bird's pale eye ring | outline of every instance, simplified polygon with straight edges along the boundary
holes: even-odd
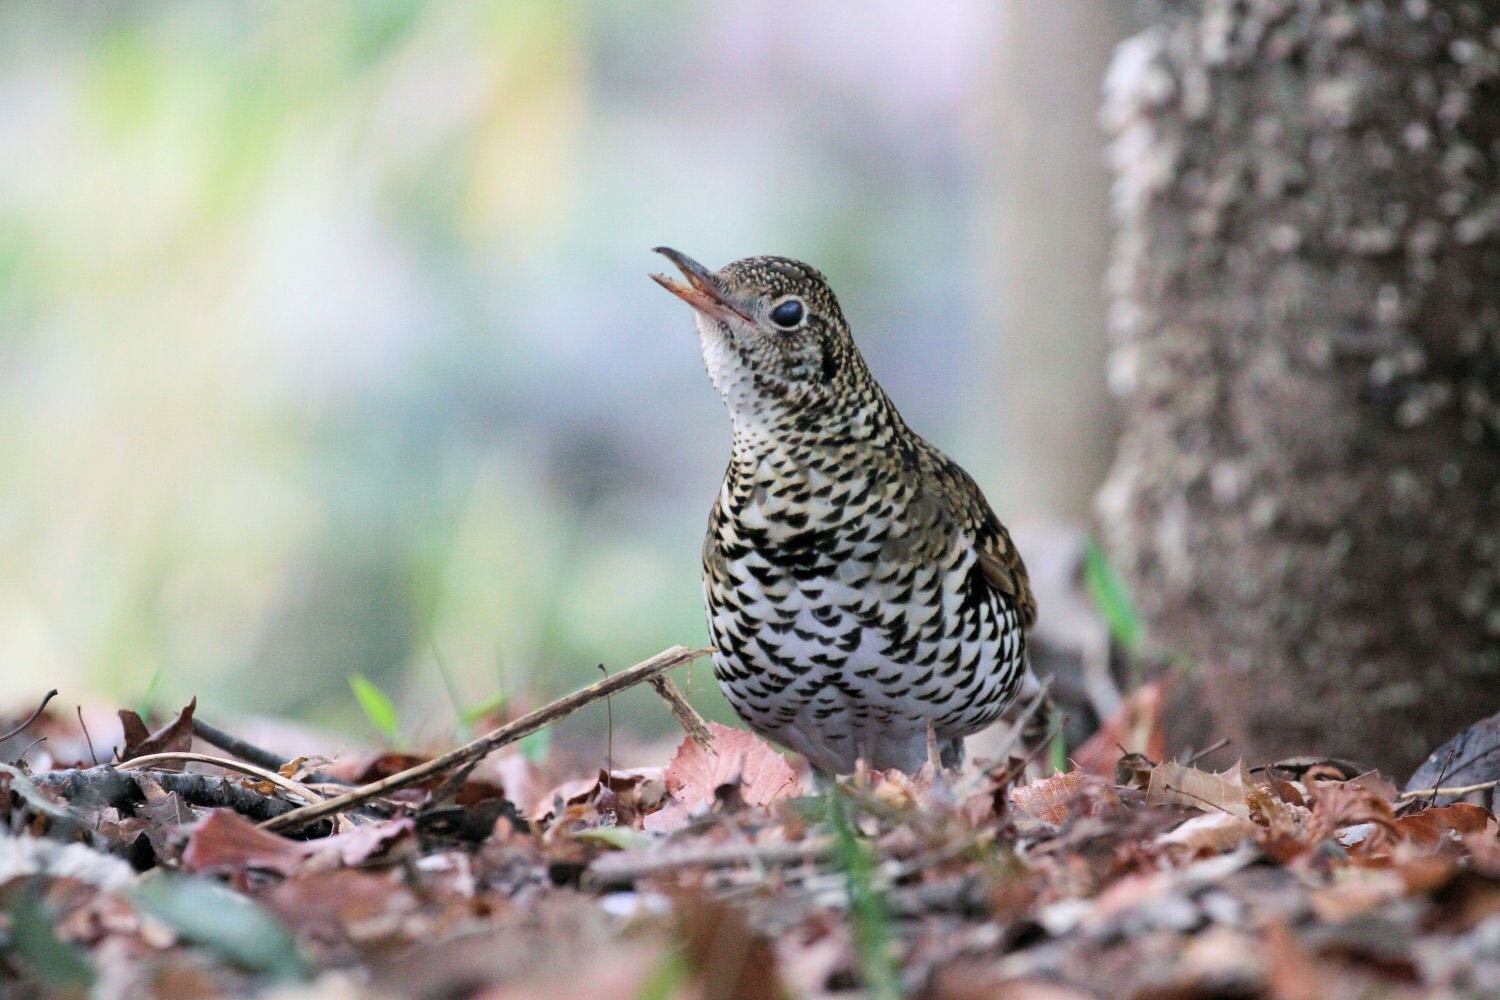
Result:
[[[803,302],[798,296],[787,296],[773,305],[769,311],[769,316],[772,322],[778,327],[785,330],[792,330],[799,326],[805,318],[806,310]]]

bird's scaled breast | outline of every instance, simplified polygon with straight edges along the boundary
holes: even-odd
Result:
[[[989,594],[978,604],[970,594],[974,555],[961,536],[947,529],[940,505],[899,480],[852,475],[841,479],[762,462],[773,475],[727,477],[705,544],[705,595],[719,678],[736,709],[756,728],[799,749],[869,743],[882,735],[923,730],[930,720],[941,735],[961,735],[993,720],[1021,656],[1017,618]]]

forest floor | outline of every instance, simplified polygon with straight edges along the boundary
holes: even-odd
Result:
[[[579,1000],[707,1000],[786,997],[1075,998],[1242,998],[1494,997],[1500,981],[1500,833],[1489,809],[1448,796],[1401,793],[1386,778],[1341,761],[1309,759],[1212,770],[1197,761],[1164,761],[1166,741],[1146,689],[1054,774],[1017,747],[998,761],[971,761],[961,772],[861,773],[823,788],[747,731],[702,723],[662,680],[654,681],[689,735],[659,767],[558,775],[517,753],[513,739],[547,711],[502,724],[499,738],[439,759],[372,751],[260,768],[255,748],[193,739],[194,705],[155,730],[123,711],[114,761],[96,765],[75,717],[48,707],[0,744],[0,996],[575,998]],[[294,809],[347,794],[323,816]]]

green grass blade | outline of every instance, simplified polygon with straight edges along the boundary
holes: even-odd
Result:
[[[1127,586],[1111,564],[1096,541],[1090,540],[1085,551],[1084,576],[1086,588],[1099,611],[1104,618],[1115,641],[1124,649],[1132,653],[1139,652],[1144,642],[1145,628],[1140,614],[1129,593]]]
[[[850,815],[850,804],[845,794],[836,787],[829,790],[829,815],[835,843],[835,860],[845,876],[857,956],[868,996],[877,1000],[899,1000],[903,995],[894,947],[894,939],[888,907],[883,896],[874,884],[875,861],[872,854],[859,838]]]
[[[401,728],[398,710],[390,697],[364,675],[355,672],[348,677],[349,686],[368,721],[392,743],[399,741]]]

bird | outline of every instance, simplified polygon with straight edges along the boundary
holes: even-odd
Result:
[[[1036,621],[1036,604],[1022,557],[971,475],[909,428],[867,366],[826,277],[814,267],[787,257],[753,255],[712,271],[675,249],[658,247],[686,281],[654,273],[652,278],[693,308],[704,365],[732,420],[731,457],[711,512],[702,552],[703,590],[716,679],[732,707],[752,730],[804,756],[816,773],[832,776],[851,773],[859,766],[913,773],[929,760],[933,737],[944,767],[963,763],[963,739],[992,723],[1020,692],[1027,677],[1024,631]]]

